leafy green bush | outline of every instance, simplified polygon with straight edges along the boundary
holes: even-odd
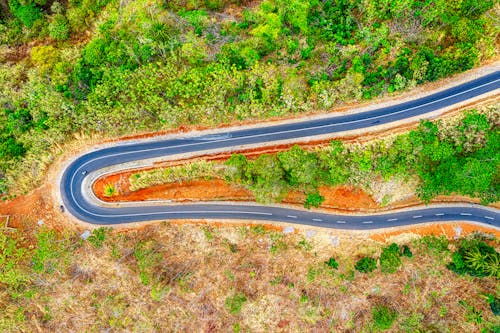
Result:
[[[49,35],[56,40],[61,41],[65,40],[69,38],[69,29],[68,22],[65,16],[61,14],[56,14],[49,25]]]
[[[310,193],[308,194],[304,203],[304,207],[308,209],[312,207],[318,207],[324,202],[325,198],[321,195],[319,193],[315,192],[316,193]]]
[[[391,328],[398,314],[395,309],[391,309],[383,305],[378,305],[372,308],[372,312],[374,327],[380,330],[386,330]]]
[[[10,0],[9,5],[10,9],[15,17],[21,21],[26,27],[31,28],[36,21],[42,18],[42,14],[40,8],[33,2],[29,0],[21,3],[16,0]]]
[[[478,277],[493,276],[499,278],[500,276],[500,254],[492,247],[486,244],[484,241],[472,239],[467,239],[462,241],[461,242],[459,248],[452,255],[452,261],[447,266],[447,268],[460,275],[468,274],[469,275]]]
[[[408,245],[404,245],[402,249],[402,256],[405,256],[409,258],[413,257],[413,254]]]
[[[393,243],[387,247],[383,248],[380,258],[380,263],[381,271],[385,273],[394,273],[398,270],[402,263],[400,258],[400,254],[399,245]]]
[[[370,257],[363,257],[357,261],[355,265],[355,269],[363,273],[368,273],[373,271],[377,268],[377,264],[376,260]]]
[[[227,298],[226,299],[224,304],[226,308],[231,314],[236,315],[240,312],[243,305],[247,300],[246,296],[243,293],[239,292],[235,294],[234,295]]]

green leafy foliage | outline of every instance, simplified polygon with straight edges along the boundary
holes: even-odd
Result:
[[[49,35],[56,40],[61,41],[65,40],[69,38],[69,24],[65,16],[61,14],[56,14],[49,26]]]
[[[326,265],[330,268],[334,269],[338,269],[339,264],[338,263],[335,259],[336,258],[331,257],[327,260],[329,261],[325,261],[325,265]]]
[[[407,258],[412,258],[413,256],[413,254],[411,250],[408,245],[404,245],[402,248],[402,256],[409,257]]]
[[[368,273],[374,271],[377,267],[377,262],[374,258],[368,257],[363,257],[356,262],[355,267],[356,270],[362,273]]]
[[[72,138],[74,133],[104,133],[114,135],[169,129],[184,125],[216,126],[220,124],[295,114],[314,109],[328,109],[344,101],[373,97],[413,87],[418,84],[468,69],[495,54],[498,31],[495,26],[493,1],[436,1],[429,5],[413,0],[396,2],[359,0],[316,1],[294,0],[267,0],[249,6],[247,1],[225,0],[168,1],[151,3],[140,0],[133,2],[102,0],[68,1],[10,0],[1,7],[0,42],[10,48],[38,40],[43,42],[31,49],[31,61],[25,67],[9,62],[0,64],[0,76],[6,83],[0,94],[0,104],[11,113],[21,113],[26,126],[3,126],[11,121],[0,115],[0,172],[14,185],[17,174],[35,178],[53,157],[51,148]],[[239,177],[258,192],[259,201],[279,200],[290,186],[307,194],[317,193],[317,186],[359,182],[375,171],[386,178],[417,173],[421,180],[419,195],[425,202],[440,194],[458,193],[481,198],[485,203],[498,200],[498,131],[490,121],[485,129],[483,120],[476,119],[478,124],[464,127],[463,141],[450,140],[440,135],[424,138],[418,135],[397,139],[389,154],[341,148],[317,154],[295,148],[278,156],[277,161],[251,161]],[[273,164],[273,170],[282,176],[272,187],[256,170],[264,164]],[[228,6],[242,15],[227,15]],[[423,142],[433,149],[421,149]],[[453,176],[444,174],[446,170],[453,170]],[[46,44],[45,38],[57,41]],[[420,131],[431,130],[423,125]],[[32,179],[24,184],[36,184]]]
[[[383,248],[380,258],[380,267],[382,272],[387,273],[394,273],[398,270],[402,263],[400,257],[401,255],[398,244],[392,243],[387,247]]]
[[[91,236],[89,236],[87,240],[95,247],[98,248],[102,247],[105,241],[107,233],[110,231],[110,228],[100,227],[101,228],[94,229]]]
[[[462,275],[467,274],[472,276],[481,277],[489,276],[500,277],[500,254],[492,247],[486,244],[484,241],[475,239],[467,239],[462,241],[458,249],[451,256],[452,261],[446,266],[451,270],[458,274]]]
[[[60,256],[63,250],[61,241],[56,238],[56,234],[53,230],[43,229],[36,234],[37,242],[37,247],[33,254],[32,260],[33,268],[36,272],[43,273],[51,273],[55,271],[58,265],[62,258]]]
[[[372,312],[374,327],[380,330],[387,330],[391,328],[394,322],[398,315],[397,311],[386,306],[382,305],[378,305],[372,308]]]
[[[19,245],[16,239],[7,235],[7,232],[2,228],[0,231],[0,283],[14,293],[22,290],[30,279],[29,275],[20,268],[22,262],[25,261],[25,258],[28,253],[27,249]]]
[[[309,193],[306,197],[306,199],[304,203],[304,207],[308,209],[312,207],[318,207],[324,202],[325,198],[321,195],[319,193],[315,192],[316,193]]]
[[[36,3],[30,0],[25,2],[20,2],[16,0],[9,0],[9,6],[11,11],[13,15],[27,27],[29,28],[33,27],[34,23],[38,20],[42,18],[42,14],[40,8],[36,4]]]
[[[155,243],[146,241],[139,243],[135,246],[134,253],[139,271],[139,279],[143,285],[148,285],[152,283],[156,279],[155,273],[162,261],[162,257],[158,250]]]

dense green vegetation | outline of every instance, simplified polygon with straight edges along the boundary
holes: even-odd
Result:
[[[384,93],[400,90],[471,68],[495,54],[495,44],[498,34],[492,0],[387,1],[383,0],[295,0],[291,1],[271,0],[256,2],[229,0],[207,0],[154,2],[146,0],[126,2],[114,0],[57,1],[47,0],[0,0],[0,10],[0,190],[13,185],[18,174],[29,178],[16,186],[26,191],[39,177],[44,166],[51,161],[51,148],[71,138],[72,133],[81,132],[114,135],[135,131],[156,130],[192,124],[216,125],[233,121],[269,117],[319,109],[327,109],[345,100],[372,98]],[[315,205],[319,197],[310,196],[311,206]]]
[[[240,154],[235,154],[222,165],[214,162],[197,162],[165,169],[156,169],[135,174],[130,177],[131,190],[172,182],[199,179],[224,178],[231,182],[243,185],[254,193],[257,201],[263,203],[278,202],[291,190],[302,191],[305,195],[304,207],[317,207],[325,200],[318,192],[319,186],[326,185],[333,186],[347,184],[361,187],[369,190],[375,179],[387,181],[398,179],[405,181],[411,178],[418,178],[417,194],[424,202],[428,202],[437,195],[459,194],[481,199],[483,203],[497,202],[500,198],[500,131],[497,119],[498,111],[496,107],[491,113],[467,112],[460,118],[446,123],[423,121],[418,128],[407,133],[383,140],[374,141],[362,146],[355,144],[344,144],[339,141],[333,141],[329,148],[308,151],[298,146],[273,155],[266,154],[254,159],[248,159]],[[406,256],[412,256],[407,251]]]
[[[467,274],[473,276],[477,276],[481,277],[488,276],[493,276],[500,279],[500,253],[496,252],[494,248],[485,243],[483,240],[473,239],[472,240],[466,239],[461,242],[459,249],[451,255],[452,260],[447,267],[451,270],[461,275]]]
[[[418,196],[425,202],[440,194],[451,194],[455,193],[480,198],[485,203],[498,201],[500,197],[500,130],[495,120],[477,112],[469,112],[456,124],[440,128],[439,124],[423,120],[417,130],[396,137],[391,141],[377,141],[363,147],[353,145],[347,146],[338,141],[332,141],[330,149],[308,152],[297,146],[287,151],[272,155],[262,155],[254,160],[247,160],[243,155],[233,155],[225,164],[230,167],[227,176],[230,181],[245,184],[255,193],[257,200],[263,202],[278,201],[291,189],[301,190],[308,194],[316,194],[319,185],[355,184],[368,187],[377,176],[387,180],[393,177],[408,178],[416,174],[419,178]],[[321,202],[319,197],[315,202]]]

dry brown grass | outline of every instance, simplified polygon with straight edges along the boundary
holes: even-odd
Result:
[[[332,331],[356,332],[373,331],[371,309],[374,305],[383,304],[396,309],[399,314],[392,331],[409,331],[408,320],[413,319],[414,330],[442,332],[478,332],[481,326],[466,322],[466,309],[457,301],[464,300],[481,312],[485,321],[495,321],[482,294],[497,293],[498,282],[492,278],[478,279],[458,276],[445,268],[447,256],[429,250],[417,240],[412,242],[413,258],[403,258],[403,266],[396,274],[388,275],[378,272],[363,274],[352,271],[355,260],[361,256],[379,254],[383,244],[353,235],[314,231],[287,234],[244,226],[215,228],[211,226],[161,223],[139,230],[108,233],[104,246],[97,248],[87,241],[80,243],[76,235],[71,234],[66,253],[60,260],[54,273],[34,274],[37,293],[24,304],[25,321],[18,327],[26,331],[67,331],[226,332],[238,327],[243,331],[260,332],[275,331],[279,332]],[[238,314],[231,314],[225,304],[226,298],[242,292],[247,299]],[[144,271],[151,282],[145,286],[139,277],[141,261],[136,254],[137,249],[150,250]],[[0,293],[0,304],[11,313],[15,310],[5,293]],[[323,262],[334,256],[340,264],[338,271],[328,268]]]

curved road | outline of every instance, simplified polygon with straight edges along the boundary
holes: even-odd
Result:
[[[82,184],[85,178],[92,172],[113,165],[139,160],[220,148],[227,148],[244,145],[315,136],[380,125],[418,116],[474,98],[500,88],[500,70],[493,73],[463,84],[413,101],[360,113],[297,122],[250,129],[236,130],[222,134],[127,144],[121,144],[82,155],[72,162],[63,174],[60,185],[61,194],[64,205],[69,212],[80,220],[93,224],[106,225],[155,220],[178,219],[242,219],[276,221],[343,229],[371,229],[437,221],[467,221],[484,223],[496,227],[500,227],[500,211],[475,205],[427,207],[384,214],[364,215],[336,215],[281,207],[237,204],[193,204],[159,205],[115,208],[97,205],[86,198]]]

